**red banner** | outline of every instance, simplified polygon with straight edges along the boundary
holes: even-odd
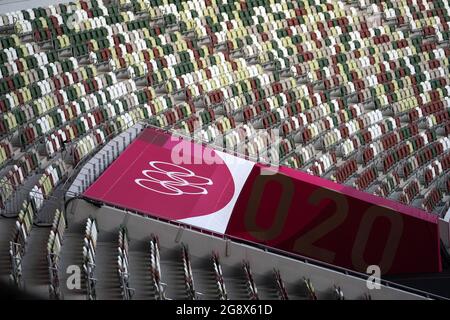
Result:
[[[280,168],[276,175],[260,175],[261,166],[257,165],[248,178],[233,211],[226,233],[230,235],[309,257],[332,264],[363,272],[371,265],[379,265],[382,274],[390,274],[441,271],[437,218],[420,210],[369,194],[288,168]]]

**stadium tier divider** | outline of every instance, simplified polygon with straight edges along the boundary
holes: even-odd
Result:
[[[22,272],[23,268],[22,264],[22,260],[26,252],[26,245],[32,229],[35,214],[34,213],[34,209],[30,201],[25,200],[22,205],[22,209],[20,211],[17,219],[15,225],[12,238],[10,242],[10,246],[11,272],[11,279],[15,285],[19,287],[23,287],[24,283],[23,284]]]
[[[118,267],[118,273],[121,291],[122,296],[123,300],[131,300],[136,290],[130,287],[130,283],[129,281],[130,277],[129,268],[129,257],[128,253],[129,243],[128,235],[126,227],[121,226],[119,231],[118,246],[118,261],[117,259]]]
[[[82,168],[74,180],[66,194],[67,197],[71,197],[83,193],[120,154],[138,135],[143,128],[143,124],[138,123],[115,137],[111,140],[92,157]]]
[[[49,281],[50,279],[49,290],[50,298],[55,299],[63,299],[60,286],[59,270],[61,249],[62,249],[64,234],[66,227],[67,226],[64,213],[58,209],[56,209],[54,219],[51,228],[47,245],[47,257],[49,273]]]
[[[215,277],[216,282],[217,286],[218,296],[219,300],[227,300],[228,298],[227,292],[224,281],[221,264],[220,263],[219,255],[215,252],[213,252],[212,255],[212,260]]]
[[[95,262],[97,241],[98,233],[97,223],[95,218],[88,218],[86,224],[85,232],[85,236],[83,242],[83,263],[82,267],[85,280],[86,288],[86,296],[87,300],[96,300],[97,297],[96,292],[96,284],[97,280],[95,277],[95,270],[96,266]]]
[[[157,236],[153,235],[152,234],[150,242],[150,268],[151,276],[155,292],[155,300],[163,300],[167,299],[165,293],[166,284],[162,282],[160,263],[160,257],[159,240]]]

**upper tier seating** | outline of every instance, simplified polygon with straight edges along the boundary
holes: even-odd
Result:
[[[347,4],[342,1],[306,0],[194,1],[160,0],[78,0],[71,4],[58,4],[43,8],[33,8],[0,15],[0,25],[11,32],[0,37],[0,179],[0,208],[4,208],[6,203],[25,181],[28,174],[21,169],[19,157],[33,150],[38,150],[37,163],[62,155],[65,164],[52,180],[52,188],[41,180],[34,189],[33,204],[38,210],[52,193],[59,179],[64,179],[73,166],[85,161],[116,135],[141,121],[166,129],[176,129],[214,145],[221,144],[229,151],[263,162],[269,161],[292,167],[441,215],[448,206],[448,193],[444,190],[434,206],[427,205],[429,194],[449,169],[440,162],[449,155],[450,101],[450,50],[449,45],[450,6],[443,0],[417,1],[389,1],[367,0]],[[395,188],[410,188],[401,197]],[[389,188],[389,181],[394,176],[396,185]]]

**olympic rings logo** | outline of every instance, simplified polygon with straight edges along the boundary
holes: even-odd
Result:
[[[213,185],[213,181],[207,177],[198,176],[190,170],[175,164],[159,161],[152,161],[148,164],[154,169],[147,170],[143,170],[142,173],[146,178],[140,179],[135,179],[135,183],[144,188],[151,191],[166,195],[178,196],[183,195],[205,195],[209,193],[204,186]],[[171,180],[162,180],[163,176],[168,178]],[[157,188],[158,186],[162,188]]]

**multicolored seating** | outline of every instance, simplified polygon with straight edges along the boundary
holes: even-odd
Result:
[[[342,1],[307,0],[220,1],[138,0],[124,1],[78,0],[71,4],[61,4],[3,14],[0,23],[4,26],[15,24],[15,33],[0,39],[0,135],[19,137],[2,140],[0,147],[0,166],[9,164],[15,147],[25,150],[36,145],[44,147],[46,158],[69,151],[73,165],[84,161],[116,134],[141,121],[167,129],[176,129],[210,143],[221,142],[226,149],[260,161],[274,161],[372,193],[398,200],[394,189],[386,188],[386,179],[398,175],[400,186],[409,186],[416,177],[419,184],[418,199],[422,199],[446,171],[431,164],[437,156],[446,156],[449,149],[440,147],[448,135],[450,116],[450,91],[449,5],[442,0],[422,1],[389,1],[367,0],[348,5]],[[436,208],[441,214],[446,205],[441,203]],[[401,202],[413,205],[406,196]],[[281,138],[271,140],[276,131]]]

